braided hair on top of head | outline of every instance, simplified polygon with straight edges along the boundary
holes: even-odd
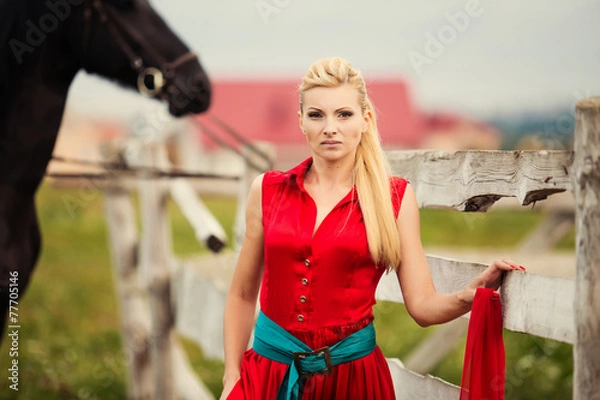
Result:
[[[349,85],[355,89],[363,116],[369,113],[371,117],[366,131],[362,136],[356,152],[354,167],[354,178],[357,189],[359,202],[364,220],[370,252],[373,259],[376,263],[385,265],[396,270],[400,267],[401,256],[399,235],[396,224],[391,198],[390,181],[391,171],[382,149],[376,122],[375,110],[368,96],[365,82],[361,72],[353,67],[351,63],[344,59],[335,57],[319,60],[313,63],[305,75],[299,87],[300,97],[300,112],[303,113],[304,92],[316,87],[336,87],[344,85]]]

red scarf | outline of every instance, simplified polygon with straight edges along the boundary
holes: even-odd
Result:
[[[503,400],[505,383],[505,352],[502,331],[502,309],[499,294],[490,288],[480,288],[476,290],[469,323],[463,369],[461,387],[460,400]]]

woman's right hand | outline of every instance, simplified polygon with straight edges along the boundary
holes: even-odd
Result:
[[[226,379],[223,381],[224,387],[222,393],[220,397],[220,400],[226,400],[229,395],[237,383],[240,378],[238,377],[236,378],[230,378]]]

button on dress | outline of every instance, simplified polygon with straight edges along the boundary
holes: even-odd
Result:
[[[372,322],[376,287],[386,269],[384,265],[376,265],[370,256],[364,223],[355,187],[331,210],[313,234],[317,213],[316,205],[303,185],[305,175],[312,164],[312,157],[287,172],[273,171],[265,173],[262,186],[262,200],[264,239],[264,261],[265,267],[260,294],[260,307],[264,314],[313,349],[333,345]],[[331,374],[307,377],[300,394],[303,400],[346,399],[377,400],[396,398],[387,362],[377,346],[368,356],[334,367]],[[227,399],[265,400],[275,398],[288,366],[265,358],[250,349],[244,353],[241,370],[241,378]],[[392,202],[396,218],[407,182],[401,178],[391,177]]]

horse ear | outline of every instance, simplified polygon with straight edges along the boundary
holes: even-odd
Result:
[[[133,9],[134,7],[134,0],[103,0],[107,3],[119,9],[126,10]]]

